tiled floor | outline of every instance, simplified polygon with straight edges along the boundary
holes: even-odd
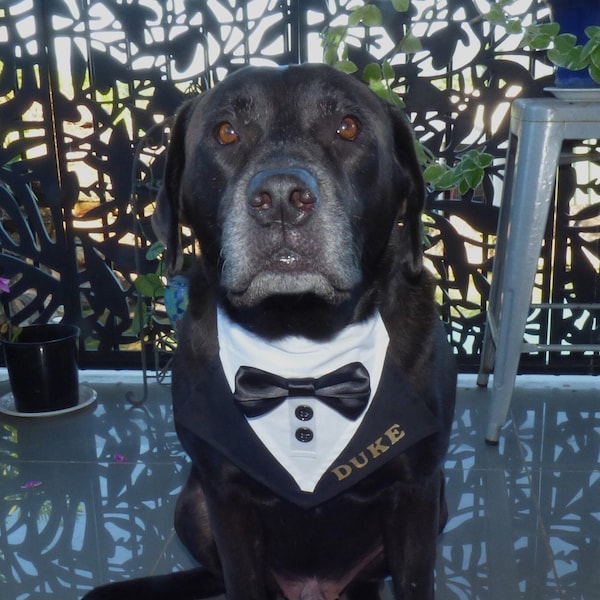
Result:
[[[87,383],[98,391],[98,404],[78,413],[43,419],[0,417],[0,599],[9,600],[44,598],[72,600],[97,583],[185,568],[193,564],[173,534],[172,517],[175,500],[188,466],[172,428],[169,387],[153,383],[145,406],[133,409],[125,400],[127,390],[139,397],[138,377],[125,373],[97,374],[82,372],[81,383]],[[554,377],[520,378],[509,421],[498,448],[487,447],[483,441],[489,392],[475,388],[474,377],[461,375],[454,431],[446,466],[451,519],[439,544],[437,571],[437,599],[526,600],[600,599],[600,381],[593,378]],[[0,396],[8,391],[5,374],[0,370]]]

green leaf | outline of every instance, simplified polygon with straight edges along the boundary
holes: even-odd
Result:
[[[488,153],[480,153],[478,163],[481,168],[486,168],[492,165],[494,158],[494,156]]]
[[[380,9],[374,5],[369,4],[364,7],[364,13],[362,19],[365,26],[370,27],[380,26],[382,22],[382,15]]]
[[[392,104],[397,107],[401,109],[405,109],[405,104],[403,98],[397,93],[390,89],[388,89],[388,95],[387,100]]]
[[[569,59],[566,65],[566,68],[575,71],[584,69],[588,66],[589,62],[586,58],[582,56],[582,46],[577,46],[569,55]]]
[[[414,143],[414,147],[418,160],[421,165],[428,165],[439,164],[434,162],[436,159],[435,155],[421,142],[415,138]]]
[[[465,170],[484,168],[490,165],[493,160],[493,155],[472,149],[462,155],[459,165]]]
[[[554,38],[559,34],[560,28],[560,24],[553,22],[549,23],[545,23],[537,26],[541,34],[549,35]]]
[[[505,25],[507,33],[512,34],[520,34],[523,29],[522,24],[520,19],[511,19]]]
[[[565,67],[568,61],[568,57],[566,57],[555,49],[550,49],[547,53],[548,59],[555,65],[559,67]]]
[[[332,42],[339,42],[343,40],[346,35],[347,31],[347,26],[343,25],[337,26],[328,26],[322,34],[323,38]]]
[[[501,5],[497,3],[490,5],[490,10],[484,16],[486,20],[493,24],[502,24],[506,21],[506,16]]]
[[[166,248],[164,244],[160,241],[156,241],[149,247],[146,253],[146,260],[154,260],[160,257],[163,252],[164,252]]]
[[[343,72],[347,74],[351,74],[357,72],[358,68],[354,62],[347,60],[341,60],[343,61],[338,61],[334,63],[334,67],[338,70]]]
[[[577,44],[577,39],[575,35],[569,34],[562,34],[557,36],[554,40],[554,47],[559,53],[565,54],[571,51]]]
[[[528,46],[537,50],[546,49],[554,42],[560,28],[554,23],[549,24],[539,25],[535,24],[527,26],[524,30],[525,34],[522,41],[521,46]]]
[[[475,159],[471,156],[466,156],[462,157],[456,168],[458,172],[465,173],[474,169],[478,169],[479,168],[477,164]]]
[[[373,82],[381,82],[383,76],[381,68],[379,64],[375,63],[369,63],[365,68],[363,72],[363,80],[370,83]]]
[[[549,47],[553,39],[549,36],[544,34],[539,34],[541,35],[537,35],[529,40],[529,45],[532,49],[537,50],[543,50]]]
[[[600,46],[597,46],[591,54],[589,58],[590,58],[591,65],[597,68],[600,68]]]
[[[410,0],[392,0],[392,4],[394,8],[397,12],[405,12],[410,8],[410,4],[411,4]]]
[[[373,80],[368,83],[370,89],[377,95],[384,100],[389,101],[390,96],[389,94],[389,90],[385,84],[381,81]]]
[[[383,74],[383,78],[387,80],[393,80],[395,77],[395,72],[392,66],[388,60],[384,60],[382,67]]]
[[[546,40],[553,41],[558,34],[560,29],[560,27],[555,23],[542,24],[544,25],[533,24],[523,28],[524,34],[523,43],[520,45],[525,46],[534,44],[539,46]]]
[[[590,75],[595,82],[600,84],[600,68],[595,65],[591,65],[588,70]]]
[[[458,183],[460,179],[457,173],[452,170],[448,170],[448,171],[432,184],[436,189],[441,190],[446,190],[455,188]]]
[[[461,196],[467,193],[471,188],[469,184],[466,180],[461,180],[458,184],[458,191]]]
[[[338,46],[329,46],[325,49],[324,56],[324,60],[325,64],[332,66],[337,62],[338,56]]]
[[[366,27],[372,27],[381,25],[382,19],[381,12],[379,8],[371,4],[367,4],[353,9],[348,18],[348,25],[352,27],[361,23]]]
[[[420,39],[415,36],[410,30],[402,40],[399,45],[401,51],[407,54],[413,54],[422,50],[423,48]]]
[[[590,56],[593,52],[597,45],[596,41],[590,40],[582,47],[580,55],[582,59],[584,59],[588,60]]]
[[[600,42],[600,26],[589,26],[584,29],[585,34],[591,39],[596,40]]]
[[[361,21],[363,17],[363,11],[364,7],[357,7],[353,9],[348,18],[348,26],[351,27],[357,26]]]
[[[464,179],[468,184],[471,189],[476,189],[481,183],[484,177],[484,173],[483,169],[477,168],[479,169],[474,169],[469,171],[465,173],[465,177]]]
[[[582,46],[577,46],[566,52],[559,52],[556,48],[548,50],[547,55],[550,61],[560,67],[564,67],[571,70],[579,70],[587,66],[587,59],[582,59],[581,54]]]
[[[434,183],[438,180],[448,171],[448,167],[441,164],[432,164],[425,169],[423,173],[424,178],[426,182],[430,183]]]
[[[134,282],[134,286],[140,295],[150,298],[156,298],[164,296],[164,285],[158,274],[154,273],[147,273],[149,274],[139,275]]]
[[[145,304],[141,302],[141,305],[137,306],[132,320],[131,327],[132,331],[137,335],[140,329],[140,323],[142,326],[146,323],[147,317],[147,308]]]

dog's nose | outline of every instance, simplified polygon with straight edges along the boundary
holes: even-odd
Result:
[[[259,172],[252,178],[248,187],[247,199],[252,215],[264,224],[279,222],[292,225],[300,225],[310,217],[318,200],[318,185],[311,173],[304,169],[298,168],[276,170],[267,170]]]

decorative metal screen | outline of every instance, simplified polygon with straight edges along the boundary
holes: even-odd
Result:
[[[325,25],[342,21],[347,13],[345,0],[145,0],[4,0],[0,7],[0,270],[12,279],[12,293],[2,295],[3,304],[20,318],[36,320],[65,319],[82,327],[81,358],[82,366],[118,367],[139,365],[139,342],[135,326],[135,273],[155,271],[156,261],[145,259],[145,249],[154,241],[147,222],[161,177],[167,119],[187,95],[201,92],[244,64],[281,64],[321,60],[320,33]],[[389,0],[379,0],[384,26],[370,31],[367,40],[359,27],[350,57],[361,67],[374,58],[392,57],[397,80],[417,135],[441,159],[450,163],[470,148],[484,149],[497,159],[479,188],[463,197],[431,192],[428,202],[429,264],[440,278],[440,300],[462,369],[474,370],[482,335],[506,143],[510,102],[517,96],[541,96],[553,73],[540,57],[531,56],[500,28],[492,28],[479,14],[489,6],[484,0],[413,0],[409,14],[395,13]],[[536,293],[543,301],[555,296],[590,301],[598,296],[598,209],[591,202],[598,195],[597,148],[587,144],[587,171],[565,165],[559,205],[544,250]],[[527,336],[567,341],[598,339],[598,325],[592,313],[565,313],[550,320],[540,311],[532,313]],[[539,354],[522,361],[524,368],[598,371],[593,356],[549,357]],[[410,25],[423,42],[423,50],[408,58],[394,52]],[[542,2],[526,0],[518,6],[542,19],[548,15]],[[141,250],[136,260],[134,218],[138,220]]]

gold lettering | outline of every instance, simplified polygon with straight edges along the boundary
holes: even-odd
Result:
[[[350,475],[352,471],[352,469],[349,465],[343,464],[332,469],[332,471],[337,477],[339,482],[340,481],[344,479]]]
[[[387,439],[392,446],[405,437],[406,433],[398,424],[394,424],[389,429],[385,431],[384,435],[377,439],[358,455],[351,458],[348,464],[341,464],[333,468],[331,471],[336,477],[339,482],[351,475],[354,469],[362,469],[368,464],[370,459],[366,452],[368,452],[372,458],[376,458],[388,451],[391,446],[383,442]]]
[[[353,457],[350,461],[355,467],[359,469],[362,468],[368,464],[369,460],[365,453],[366,452],[362,452],[357,456]],[[362,458],[362,462],[359,461],[360,458]]]
[[[382,443],[383,437],[380,437],[373,443],[368,446],[367,449],[371,454],[373,458],[375,458],[387,451],[390,447]]]
[[[388,438],[392,445],[396,444],[399,441],[406,436],[404,429],[403,431],[398,424],[394,424],[385,432],[384,436]]]

